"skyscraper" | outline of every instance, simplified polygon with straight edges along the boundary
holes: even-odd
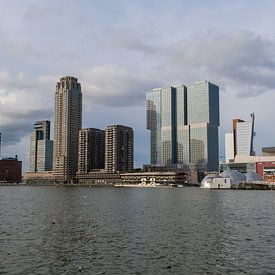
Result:
[[[235,158],[234,151],[234,138],[233,133],[226,133],[225,136],[225,159],[226,163],[228,163],[234,161],[234,156]]]
[[[103,130],[92,128],[85,129],[81,129],[79,132],[79,141],[78,164],[78,173],[87,173],[94,169],[104,169],[105,163],[105,131]]]
[[[165,88],[154,89],[147,93],[146,101],[147,107],[147,127],[151,132],[151,164],[156,165],[170,165],[178,163],[182,163],[189,160],[189,151],[187,147],[190,146],[185,142],[189,142],[185,138],[186,134],[188,137],[187,114],[186,88],[183,84],[179,86],[172,86]]]
[[[227,133],[225,137],[225,142],[226,162],[230,162],[228,161],[234,159],[236,155],[241,156],[251,156],[255,154],[253,150],[253,142],[255,133],[254,132],[254,126],[255,116],[253,112],[250,116],[251,116],[251,120],[250,121],[246,121],[239,119],[233,119],[232,124],[232,133]],[[229,140],[229,136],[230,134],[231,138]],[[232,144],[231,146],[230,142],[231,140]],[[233,147],[232,149],[230,148]]]
[[[219,115],[219,87],[207,81],[201,81],[187,87],[182,85],[165,88],[154,89],[147,93],[146,103],[147,105],[147,127],[151,132],[151,164],[155,165],[174,166],[181,167],[186,165],[203,170],[218,170],[218,137]]]
[[[134,136],[133,129],[129,127],[121,125],[113,125],[107,127],[105,131],[105,169],[109,172],[117,172],[115,171],[125,172],[133,170],[134,154]]]
[[[78,148],[79,130],[81,129],[82,121],[82,99],[81,86],[77,79],[70,76],[62,77],[56,86],[55,101],[55,117],[54,140],[54,175],[57,180],[68,182],[75,179],[78,163]]]
[[[31,133],[30,138],[30,144],[29,167],[29,171],[34,173],[38,172],[47,171],[52,171],[53,149],[53,142],[50,138],[50,121],[37,121],[34,125],[34,129]]]
[[[196,168],[209,171],[217,171],[219,162],[219,152],[218,129],[220,123],[219,114],[219,87],[207,81],[200,81],[188,86],[187,90],[188,114],[188,123],[190,126],[190,164]]]
[[[254,124],[255,116],[253,112],[250,116],[251,116],[251,120],[247,121],[237,122],[236,127],[236,155],[245,156],[250,156],[254,154],[253,148],[254,128]]]

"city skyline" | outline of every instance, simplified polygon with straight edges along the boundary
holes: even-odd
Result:
[[[272,136],[275,132],[272,120],[268,112],[275,97],[273,76],[274,72],[275,43],[272,27],[274,20],[272,12],[275,7],[275,3],[271,1],[243,1],[229,4],[225,1],[211,1],[200,5],[186,1],[176,1],[171,4],[165,1],[151,2],[139,1],[123,2],[105,1],[89,3],[60,2],[48,1],[10,1],[0,3],[0,8],[5,11],[0,20],[1,45],[0,90],[0,131],[2,135],[2,157],[18,154],[23,161],[25,172],[28,166],[28,155],[29,133],[35,121],[45,119],[53,121],[53,96],[54,86],[59,77],[65,75],[75,75],[82,84],[83,92],[86,99],[83,108],[83,128],[88,127],[103,128],[107,125],[117,123],[134,127],[136,139],[135,145],[136,167],[149,162],[149,135],[145,128],[145,117],[144,104],[146,92],[156,87],[164,87],[173,83],[192,83],[199,80],[209,80],[220,86],[221,113],[220,142],[220,155],[224,155],[224,134],[230,130],[231,119],[235,117],[244,117],[249,113],[255,112],[257,116],[255,146],[258,154],[262,146],[273,146]],[[197,16],[203,20],[196,21]],[[175,16],[182,20],[174,20]]]

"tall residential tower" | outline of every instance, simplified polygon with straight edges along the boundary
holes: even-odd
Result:
[[[105,163],[105,131],[103,130],[92,128],[88,128],[79,130],[79,141],[78,164],[78,173],[87,173],[95,169],[104,169]]]
[[[121,172],[125,172],[133,170],[134,158],[134,136],[133,129],[129,127],[121,125],[113,125],[107,127],[105,131],[105,170],[109,172],[115,172],[119,171]]]
[[[55,114],[54,137],[54,175],[57,180],[67,182],[75,179],[78,163],[78,147],[79,131],[82,125],[82,99],[81,86],[77,79],[70,76],[62,77],[56,86],[55,101]]]

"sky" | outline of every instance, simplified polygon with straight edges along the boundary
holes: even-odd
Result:
[[[123,124],[134,128],[135,136],[135,166],[139,167],[150,161],[149,131],[146,130],[145,103],[146,92],[153,88],[164,87],[176,84],[188,85],[200,80],[207,80],[218,85],[220,89],[220,112],[221,124],[219,132],[220,148],[220,156],[224,156],[224,133],[231,131],[231,118],[250,119],[250,113],[255,112],[255,150],[260,155],[262,147],[274,146],[275,124],[272,113],[275,100],[275,19],[274,15],[275,1],[271,0],[133,0],[8,0],[0,0],[0,131],[2,135],[2,157],[18,155],[23,162],[24,172],[28,169],[29,136],[35,121],[47,119],[53,121],[55,84],[61,77],[68,75],[77,77],[82,86],[83,100],[83,128],[90,127],[104,128],[112,124]]]

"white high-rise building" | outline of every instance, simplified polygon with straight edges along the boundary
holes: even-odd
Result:
[[[233,133],[226,133],[225,136],[225,157],[226,163],[231,162],[229,161],[234,161],[234,138]]]
[[[254,113],[252,114],[251,115],[251,120],[249,121],[237,122],[236,127],[236,155],[241,156],[250,156],[254,154],[253,149],[254,126],[254,121],[255,117]]]
[[[54,175],[56,180],[67,182],[74,180],[75,178],[78,165],[78,147],[79,131],[82,125],[82,99],[81,86],[77,79],[70,76],[62,77],[56,86],[55,101],[54,149]]]

